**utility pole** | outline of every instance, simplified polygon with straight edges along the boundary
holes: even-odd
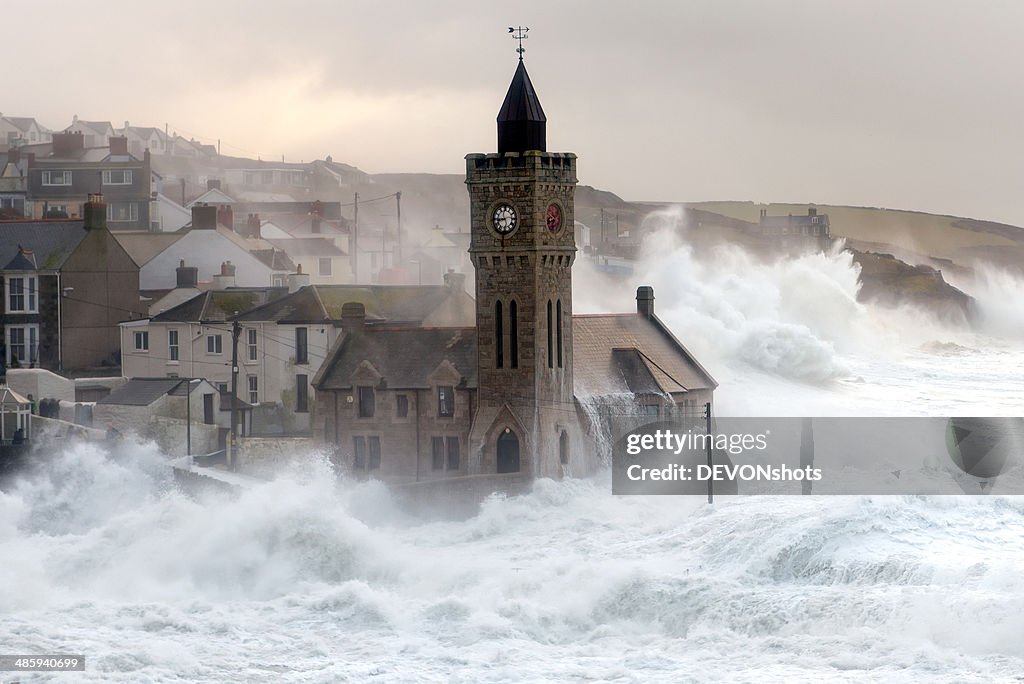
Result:
[[[606,243],[605,231],[605,209],[601,208],[600,226],[601,242],[602,246]]]
[[[709,401],[705,406],[706,428],[707,439],[706,442],[707,463],[709,470],[709,474],[707,482],[707,494],[708,504],[713,504],[713,464],[712,445],[713,441],[712,434],[712,405]]]
[[[237,320],[232,322],[232,349],[231,372],[231,412],[230,429],[227,464],[229,470],[235,470],[236,461],[237,430],[238,376],[239,371],[238,362],[238,342],[241,331],[241,325]]]
[[[396,265],[402,263],[401,235],[402,231],[401,212],[401,191],[396,191],[396,198],[397,222],[397,256]]]
[[[186,381],[186,436],[187,458],[188,466],[192,467],[191,442],[191,399],[190,395],[192,379],[191,378]]]
[[[358,284],[358,223],[359,201],[359,194],[357,191],[354,196],[354,217],[352,235],[352,240],[353,282]]]

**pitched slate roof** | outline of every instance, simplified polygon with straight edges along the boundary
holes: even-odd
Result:
[[[7,265],[3,267],[2,271],[34,271],[38,269],[34,258],[34,254],[30,249],[27,253],[20,247],[18,252],[12,260]]]
[[[138,266],[142,266],[156,256],[183,237],[183,233],[174,232],[162,233],[157,233],[145,231],[127,231],[113,233],[116,240]]]
[[[268,242],[287,253],[293,260],[298,257],[309,256],[325,257],[336,256],[344,256],[345,252],[337,247],[332,240],[322,237],[303,237],[287,239],[267,239]]]
[[[573,315],[573,346],[574,382],[576,395],[605,395],[652,389],[651,382],[655,383],[655,393],[676,393],[690,390],[715,388],[717,384],[710,375],[658,319],[649,320],[638,314],[612,314],[608,315]]]
[[[161,397],[173,391],[180,385],[189,380],[178,378],[132,378],[126,383],[98,401],[97,404],[108,405],[148,406]]]
[[[237,314],[245,312],[286,295],[287,287],[265,287],[263,288],[230,288],[225,290],[209,291],[203,292],[188,300],[151,318],[155,322],[226,322]]]
[[[8,264],[18,255],[20,247],[31,250],[34,254],[38,270],[58,270],[88,233],[82,220],[60,220],[18,221],[0,221],[0,264]]]
[[[464,325],[474,322],[475,306],[471,297],[463,292],[452,292],[447,286],[406,286],[312,285],[237,317],[242,321],[313,322],[341,321],[341,309],[346,302],[358,302],[364,305],[368,320],[386,321],[390,324],[419,324],[425,321],[431,321],[438,325]],[[442,307],[453,297],[457,299],[457,311],[450,312]],[[445,321],[430,316],[443,308]]]
[[[362,334],[346,334],[329,361],[317,389],[346,389],[352,387],[352,375],[363,361],[368,361],[375,368],[390,389],[430,388],[431,384],[429,378],[444,361],[448,361],[464,379],[466,387],[477,387],[476,329],[471,327],[455,328],[374,328],[369,326]]]

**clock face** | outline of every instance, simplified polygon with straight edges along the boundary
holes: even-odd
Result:
[[[511,232],[516,228],[517,222],[517,215],[513,207],[507,204],[500,204],[495,210],[493,216],[493,224],[496,231],[501,234],[507,234]]]
[[[546,218],[546,224],[549,231],[553,233],[558,231],[561,227],[562,223],[562,217],[559,205],[552,203],[547,207]]]

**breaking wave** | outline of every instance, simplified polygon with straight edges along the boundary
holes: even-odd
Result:
[[[724,677],[765,681],[824,678],[934,679],[1005,678],[1024,669],[1018,638],[1024,629],[1023,503],[1015,499],[881,497],[743,498],[714,505],[673,497],[611,497],[607,480],[538,481],[529,495],[492,498],[468,521],[420,523],[404,517],[378,484],[335,484],[325,477],[286,477],[231,496],[194,501],[172,487],[152,445],[126,444],[112,455],[85,444],[53,457],[46,467],[0,493],[0,538],[6,559],[0,568],[0,639],[11,652],[87,653],[86,681],[329,681],[375,677],[385,681],[453,681],[566,680],[679,681],[682,673],[715,672]]]

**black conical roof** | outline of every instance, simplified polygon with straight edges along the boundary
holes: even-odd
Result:
[[[526,70],[524,62],[520,60],[515,73],[497,117],[498,135],[498,152],[502,154],[509,151],[522,153],[527,150],[546,151],[546,117]]]

